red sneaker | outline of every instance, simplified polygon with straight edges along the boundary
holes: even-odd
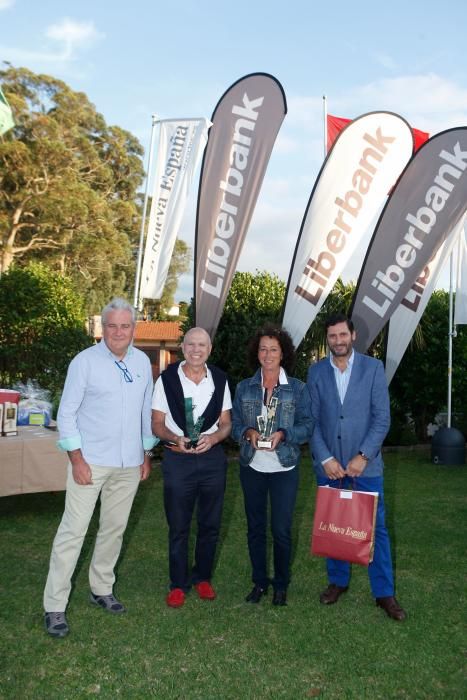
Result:
[[[171,589],[166,598],[166,602],[169,607],[177,608],[183,606],[185,599],[185,594],[183,590],[179,588]]]
[[[209,581],[202,581],[194,585],[194,586],[198,593],[200,599],[210,600],[214,600],[216,597],[216,593]]]

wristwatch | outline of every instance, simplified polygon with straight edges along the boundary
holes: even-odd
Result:
[[[365,455],[363,451],[359,451],[359,455],[367,462],[369,461],[369,457]]]

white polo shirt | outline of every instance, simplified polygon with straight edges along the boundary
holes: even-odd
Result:
[[[204,412],[215,390],[214,382],[209,368],[205,365],[206,375],[198,385],[186,376],[182,368],[187,363],[183,360],[178,367],[178,374],[181,382],[184,398],[192,398],[193,410],[193,418],[195,423],[200,415]],[[156,380],[152,400],[152,409],[159,411],[165,414],[165,426],[177,436],[182,436],[183,432],[175,422],[170,411],[161,376]],[[231,396],[227,380],[226,382],[222,407],[222,411],[229,410],[232,408]],[[217,421],[209,428],[201,433],[208,434],[216,432],[219,426],[219,422]]]

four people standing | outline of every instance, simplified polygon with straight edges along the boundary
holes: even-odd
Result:
[[[347,316],[337,314],[326,321],[326,337],[331,355],[309,368],[307,385],[291,376],[296,354],[289,333],[272,323],[257,331],[249,345],[249,363],[256,373],[237,385],[231,423],[231,399],[226,373],[207,363],[212,348],[209,334],[200,327],[187,331],[181,346],[185,360],[171,365],[160,375],[153,390],[150,360],[132,345],[136,311],[124,300],[116,298],[102,311],[103,337],[100,343],[78,354],[70,364],[57,417],[61,448],[68,451],[70,462],[64,515],[54,541],[44,596],[46,630],[51,636],[64,637],[69,630],[65,612],[71,587],[71,579],[97,499],[101,498],[100,524],[89,572],[91,602],[114,614],[126,611],[113,594],[114,569],[138,483],[150,475],[150,449],[159,439],[163,441],[164,504],[169,530],[169,563],[170,585],[166,601],[171,608],[184,605],[186,592],[194,585],[201,599],[213,600],[216,596],[211,580],[223,508],[227,461],[220,443],[231,434],[240,445],[240,477],[247,521],[253,587],[245,601],[257,604],[273,584],[273,605],[286,605],[290,579],[291,531],[299,478],[300,446],[309,441],[318,485],[345,486],[350,483],[358,490],[379,492],[374,558],[368,569],[371,588],[377,604],[394,620],[405,620],[406,614],[395,599],[390,544],[385,522],[382,445],[390,425],[389,396],[382,363],[352,350],[356,332]],[[350,564],[327,559],[329,585],[319,598],[322,604],[334,604],[349,587]],[[268,501],[273,541],[274,576],[268,576],[267,547]],[[195,507],[197,514],[197,532],[193,567],[188,549],[190,527]],[[152,393],[152,431],[150,414]]]
[[[299,480],[298,466],[301,454],[300,445],[307,442],[312,433],[312,419],[309,393],[304,383],[290,376],[295,360],[295,351],[289,334],[277,326],[269,325],[255,334],[249,344],[249,365],[256,370],[255,375],[238,383],[233,406],[233,438],[240,443],[240,478],[243,491],[248,529],[248,546],[252,567],[253,588],[246,598],[247,602],[258,603],[267,592],[270,581],[267,562],[267,545],[268,499],[270,503],[274,561],[274,575],[272,579],[274,605],[286,605],[286,596],[290,578],[291,538],[292,520]],[[266,428],[264,436],[258,428],[263,423]]]

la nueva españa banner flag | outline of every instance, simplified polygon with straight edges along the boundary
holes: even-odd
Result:
[[[162,295],[176,239],[185,209],[194,173],[199,162],[207,141],[207,134],[210,123],[205,119],[190,119],[186,120],[162,120],[160,124],[159,145],[153,186],[152,199],[141,279],[140,298],[159,299]]]
[[[285,95],[282,86],[273,76],[263,73],[255,73],[246,76],[234,83],[223,95],[213,113],[211,127],[201,169],[199,189],[195,241],[195,277],[194,284],[196,325],[204,327],[213,339],[216,331],[254,209],[275,140],[287,110]]]
[[[459,127],[441,132],[431,137],[415,154],[405,169],[384,208],[377,225],[361,272],[352,304],[351,315],[357,331],[356,349],[364,353],[377,335],[381,331],[426,265],[462,218],[467,208],[467,127]]]
[[[373,112],[354,119],[341,134],[324,162],[311,194],[302,223],[289,277],[283,317],[283,324],[292,336],[295,346],[299,345],[345,266],[353,254],[366,231],[380,210],[387,196],[413,152],[413,137],[408,123],[398,115],[388,112]]]
[[[389,385],[397,369],[421,318],[435,287],[439,275],[445,263],[463,231],[463,220],[452,231],[433,257],[425,266],[391,317],[389,322],[386,346],[385,375]]]

